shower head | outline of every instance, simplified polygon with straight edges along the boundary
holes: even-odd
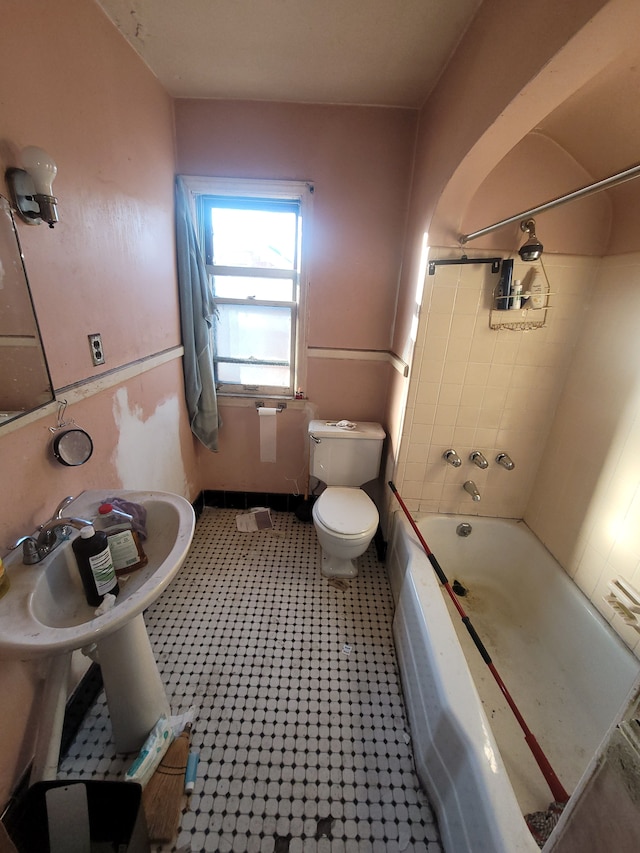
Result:
[[[538,239],[535,232],[535,219],[528,219],[521,221],[520,226],[521,230],[528,234],[528,238],[518,251],[522,261],[534,261],[539,259],[543,251],[543,246]]]

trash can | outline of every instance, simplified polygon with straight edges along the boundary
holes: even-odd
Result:
[[[98,853],[150,853],[150,846],[142,801],[142,788],[138,783],[92,780],[64,780],[36,783],[27,792],[22,803],[16,806],[15,813],[7,830],[19,853]]]

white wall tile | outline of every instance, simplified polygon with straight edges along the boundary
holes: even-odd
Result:
[[[583,328],[599,260],[554,256],[545,259],[545,269],[553,295],[545,328],[527,331],[493,330],[489,328],[489,308],[496,279],[486,268],[474,265],[438,267],[434,276],[427,276],[418,337],[425,342],[412,368],[409,398],[415,406],[407,416],[412,425],[403,438],[410,450],[405,459],[411,463],[423,461],[422,449],[428,445],[420,505],[421,511],[457,511],[513,517],[525,513],[578,336]],[[472,449],[481,449],[490,461],[490,477],[480,478],[483,472],[466,462]],[[482,501],[475,505],[461,487],[465,479],[482,480]],[[454,469],[441,459],[443,451],[453,446],[466,463],[464,468]],[[513,473],[496,467],[495,458],[498,451],[509,452],[517,466]],[[518,262],[517,277],[526,281],[533,267]],[[586,449],[588,438],[577,428],[573,438]],[[435,249],[435,257],[452,257],[451,249]],[[543,507],[545,500],[538,495],[531,505]],[[528,311],[529,317],[542,318],[542,312]],[[422,469],[410,468],[412,478]],[[544,276],[544,270],[537,264],[538,274]],[[608,325],[615,323],[614,311]]]

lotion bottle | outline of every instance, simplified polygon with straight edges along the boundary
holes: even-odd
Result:
[[[106,534],[102,531],[96,531],[92,525],[88,525],[80,529],[80,536],[73,541],[72,546],[79,570],[88,604],[93,607],[99,607],[106,593],[117,596],[119,592],[119,587],[115,572]]]
[[[520,280],[516,280],[513,286],[511,303],[510,308],[517,310],[521,308],[522,300],[522,284]]]
[[[534,309],[542,309],[545,305],[545,291],[541,280],[537,273],[537,270],[534,269],[530,289],[531,293],[530,298],[530,306]]]

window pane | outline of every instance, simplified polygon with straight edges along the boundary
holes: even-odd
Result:
[[[214,275],[212,279],[214,295],[221,298],[246,299],[255,298],[264,301],[282,301],[291,302],[295,299],[293,279],[288,279]]]
[[[216,355],[221,358],[254,359],[259,361],[282,362],[288,366],[290,361],[291,347],[291,309],[287,307],[218,304],[218,316],[215,322],[216,346]]]
[[[285,367],[239,364],[217,363],[217,379],[219,383],[229,384],[280,388],[289,390],[291,386],[290,369]]]
[[[296,233],[297,217],[294,212],[281,212],[265,210],[252,210],[220,208],[212,207],[211,211],[213,234],[213,264],[225,266],[244,266],[294,270],[296,261]]]

